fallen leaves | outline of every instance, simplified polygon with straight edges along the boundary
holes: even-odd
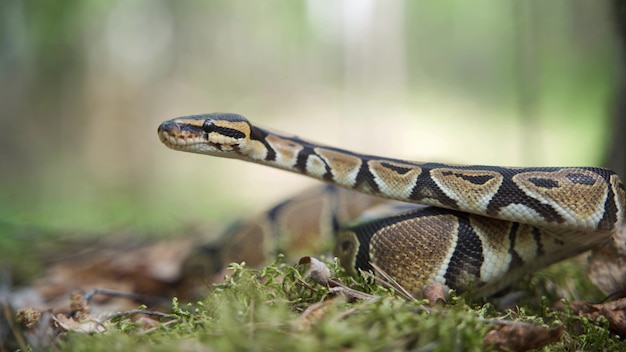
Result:
[[[106,240],[99,239],[75,241],[65,241],[66,247],[58,245],[51,251],[46,253],[46,270],[41,276],[33,280],[28,286],[11,289],[5,296],[9,305],[16,309],[30,307],[40,311],[51,309],[57,312],[66,313],[70,310],[78,311],[67,305],[67,298],[72,292],[92,290],[97,287],[106,289],[110,292],[125,292],[135,294],[138,299],[119,299],[113,294],[99,295],[90,301],[90,306],[96,314],[104,312],[129,310],[135,308],[139,302],[152,307],[159,306],[168,307],[172,296],[190,300],[198,297],[196,293],[208,291],[208,281],[186,282],[183,264],[193,247],[198,245],[199,239],[197,234],[189,234],[181,238],[158,241],[143,239],[121,238],[121,234],[111,234]]]
[[[17,344],[18,348],[25,349],[29,346],[46,347],[61,333],[96,334],[106,333],[121,320],[133,326],[134,332],[143,333],[161,326],[163,319],[174,323],[176,318],[164,313],[133,308],[144,302],[163,306],[171,301],[152,300],[144,293],[171,296],[179,283],[182,253],[190,249],[190,241],[177,246],[171,241],[126,249],[116,254],[105,249],[98,254],[92,251],[89,257],[51,265],[50,276],[38,282],[37,287],[44,293],[50,293],[51,297],[63,294],[63,308],[57,303],[55,312],[44,309],[24,309],[15,314],[5,313],[5,317],[15,317],[21,327],[9,326],[12,331],[24,338]],[[318,302],[301,303],[297,309],[303,312],[288,324],[295,331],[302,333],[316,329],[327,322],[349,324],[353,322],[354,316],[370,314],[385,299],[404,305],[401,299],[385,296],[385,292],[393,292],[407,301],[416,316],[420,319],[426,316],[452,317],[455,303],[443,285],[435,284],[426,287],[419,298],[426,298],[428,304],[413,297],[387,273],[374,265],[375,274],[363,273],[370,280],[386,288],[373,294],[352,288],[333,276],[333,272],[325,262],[312,257],[303,257],[298,263],[306,268],[305,273],[295,277],[296,284],[321,294]],[[504,319],[474,319],[482,329],[478,339],[484,334],[483,345],[491,348],[523,351],[549,345],[564,339],[564,327],[560,325],[552,328],[545,327],[545,323],[523,323],[514,318]],[[597,250],[590,261],[592,280],[609,294],[624,289],[626,260],[626,238],[615,238],[614,244]],[[611,303],[596,304],[574,301],[563,317],[571,311],[575,316],[574,321],[578,316],[599,326],[606,324],[611,331],[621,336],[626,337],[626,304],[622,299]],[[74,295],[68,303],[67,292],[73,285],[90,288],[105,282],[126,292],[119,294],[109,290],[93,290],[83,295]],[[91,309],[104,302],[119,301],[121,297],[125,304]],[[470,315],[476,312],[469,310],[461,312]],[[258,271],[256,275],[262,280],[266,279]],[[276,265],[277,277],[283,278]],[[576,324],[565,324],[568,330]],[[346,308],[347,303],[358,302]],[[388,319],[396,318],[392,313]],[[263,305],[261,300],[256,305]]]
[[[522,351],[527,351],[533,349],[537,349],[559,341],[563,335],[564,329],[562,325],[552,328],[548,328],[532,324],[511,322],[498,322],[494,328],[487,333],[483,340],[483,346],[490,347],[499,350]]]
[[[16,321],[21,324],[27,328],[31,328],[40,321],[42,314],[40,311],[30,308],[19,309],[16,315]]]
[[[623,226],[613,237],[611,241],[603,245],[593,249],[589,258],[589,268],[588,275],[590,279],[604,294],[615,298],[622,297],[626,294],[626,227]]]
[[[586,318],[591,321],[597,321],[601,319],[606,319],[609,325],[609,329],[623,338],[626,338],[626,299],[624,298],[618,300],[600,304],[593,304],[588,302],[580,301],[571,302],[570,307],[573,314]]]
[[[310,277],[315,283],[322,285],[328,285],[329,281],[331,277],[331,272],[327,265],[321,261],[315,258],[308,256],[306,256],[301,258],[298,262],[299,265],[307,265],[308,269],[304,276],[308,278]]]
[[[519,351],[526,351],[543,347],[560,341],[564,332],[563,324],[550,328],[535,324],[501,319],[477,319],[487,324],[492,324],[493,328],[483,337],[483,346],[498,350]],[[349,299],[356,300],[363,300],[367,298],[369,303],[382,298],[363,293],[350,288],[330,277],[330,269],[321,261],[311,257],[300,258],[299,264],[308,266],[305,277],[311,279],[319,285],[331,287],[331,292],[336,292]],[[309,330],[328,315],[333,302],[334,297],[311,305],[301,314],[296,324],[296,329],[300,331]],[[445,290],[443,285],[436,283],[424,288],[422,295],[428,302],[430,308],[420,306],[419,312],[446,314],[444,307],[447,303]],[[366,276],[384,286],[393,289],[396,294],[409,302],[418,302],[413,296],[393,279],[393,277],[375,265],[373,265],[376,275],[369,273],[362,273]],[[358,311],[355,307],[340,316],[344,318]],[[431,307],[438,307],[442,310],[437,310]]]
[[[326,314],[329,308],[332,304],[332,300],[327,300],[310,305],[302,314],[301,314],[296,322],[295,328],[299,331],[305,331],[309,330],[321,320]]]
[[[84,295],[73,293],[70,298],[70,312],[66,314],[54,313],[50,310],[42,312],[32,308],[22,308],[15,315],[15,320],[19,325],[10,325],[12,337],[22,349],[28,346],[39,348],[50,348],[57,337],[68,332],[87,334],[94,334],[105,333],[115,320],[124,319],[137,325],[140,334],[142,330],[147,331],[155,328],[162,318],[172,321],[177,321],[178,316],[151,310],[139,309],[102,314],[98,316],[93,315],[88,301],[97,294],[105,294],[109,293],[121,297],[134,298],[133,294],[117,293],[105,290],[95,290]],[[7,305],[4,317],[10,322],[13,314]]]
[[[61,332],[70,332],[85,333],[101,333],[106,331],[106,322],[101,323],[95,320],[85,318],[78,320],[64,316],[66,315],[58,314],[52,317],[55,326],[61,330]]]
[[[428,301],[430,306],[434,306],[438,304],[443,304],[447,303],[446,298],[446,294],[444,291],[444,285],[437,283],[431,285],[427,285],[423,290],[423,295]]]

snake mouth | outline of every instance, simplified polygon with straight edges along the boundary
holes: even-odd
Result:
[[[241,158],[233,152],[236,148],[237,142],[236,138],[216,133],[212,134],[204,130],[204,122],[198,123],[203,120],[193,119],[174,119],[162,123],[158,129],[158,135],[161,142],[167,147],[174,150],[210,155],[217,155],[229,158]]]
[[[189,128],[181,128],[181,125],[175,121],[170,120],[162,123],[158,129],[158,135],[161,142],[169,148],[180,150],[181,149],[187,149],[196,145],[206,143],[205,133],[200,133]]]
[[[176,135],[166,132],[159,131],[159,138],[162,143],[169,147],[174,148],[190,147],[191,146],[201,144],[207,142],[202,137],[186,135],[182,134],[183,135]]]

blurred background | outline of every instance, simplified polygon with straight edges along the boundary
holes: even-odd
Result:
[[[611,115],[619,74],[619,53],[609,1],[560,0],[548,1],[479,0],[385,1],[362,0],[172,1],[159,0],[67,1],[1,1],[0,11],[0,221],[55,230],[102,231],[130,227],[164,236],[189,223],[223,225],[230,219],[246,216],[313,183],[308,179],[261,166],[172,151],[160,144],[155,130],[162,121],[177,116],[220,111],[241,113],[257,124],[293,133],[305,138],[361,152],[417,160],[478,164],[557,166],[603,164],[612,143]]]

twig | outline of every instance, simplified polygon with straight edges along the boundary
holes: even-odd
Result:
[[[127,292],[123,292],[100,288],[96,288],[84,294],[82,297],[88,303],[96,294],[100,294],[105,295],[111,297],[117,297],[129,299],[137,302],[150,304],[157,305],[166,305],[170,303],[169,300],[159,297],[139,294]]]
[[[402,297],[408,301],[416,301],[417,299],[412,295],[403,287],[381,268],[373,263],[369,263],[372,267],[382,278],[382,279],[377,276],[372,274],[368,272],[361,272],[370,277],[376,281],[387,287],[395,290]]]
[[[17,343],[20,347],[20,349],[24,351],[28,351],[29,349],[21,329],[16,323],[14,319],[14,313],[7,300],[2,299],[0,302],[0,307],[2,307],[2,311],[4,318],[8,324],[11,331]],[[5,346],[0,346],[1,347]]]
[[[171,318],[177,320],[179,317],[175,315],[154,311],[139,309],[124,311],[120,312],[116,312],[107,314],[97,319],[97,324],[101,324],[105,321],[115,319],[117,318],[130,316],[134,315],[141,314],[163,318]]]

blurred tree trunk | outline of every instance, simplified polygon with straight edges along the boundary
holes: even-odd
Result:
[[[620,69],[619,72],[620,77],[617,89],[615,94],[612,121],[612,134],[610,143],[611,147],[604,164],[618,173],[622,178],[626,177],[626,2],[622,0],[613,0],[613,17],[615,24],[621,51]]]

